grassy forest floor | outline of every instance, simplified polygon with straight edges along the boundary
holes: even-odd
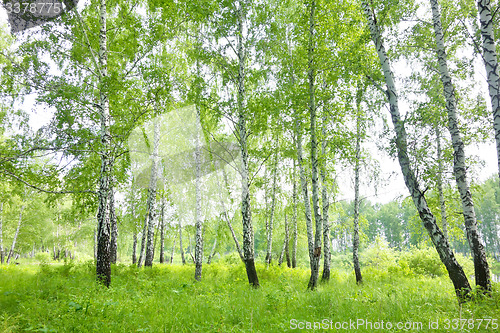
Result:
[[[364,284],[357,286],[350,272],[333,270],[330,282],[319,286],[315,292],[305,291],[310,272],[304,268],[292,269],[273,266],[268,269],[261,265],[257,266],[261,287],[258,291],[248,287],[244,265],[204,265],[202,282],[194,282],[194,266],[166,265],[157,264],[151,269],[138,269],[134,266],[118,265],[113,267],[112,286],[108,289],[95,283],[95,267],[92,262],[77,264],[69,263],[57,265],[38,265],[28,264],[0,266],[0,332],[259,332],[276,332],[299,331],[316,332],[327,331],[362,332],[449,332],[495,332],[493,321],[486,330],[486,320],[478,327],[480,319],[494,319],[498,326],[500,319],[500,284],[495,283],[493,297],[459,305],[448,277],[431,277],[407,275],[370,268],[364,271]],[[314,328],[314,322],[321,322],[321,327]],[[452,321],[461,318],[467,321]],[[393,328],[388,330],[388,321]]]

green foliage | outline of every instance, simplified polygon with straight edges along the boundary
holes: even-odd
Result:
[[[64,265],[51,265],[41,272],[36,266],[0,266],[0,331],[5,332],[37,331],[54,332],[89,332],[93,331],[114,332],[280,332],[291,331],[290,320],[294,319],[313,322],[326,318],[334,322],[354,320],[361,318],[374,321],[381,320],[395,322],[418,321],[424,323],[423,332],[427,331],[426,326],[429,320],[443,321],[450,318],[498,318],[500,300],[499,285],[495,283],[492,297],[459,306],[450,283],[445,277],[433,278],[422,276],[397,276],[388,280],[367,272],[363,285],[357,286],[352,275],[333,269],[330,284],[321,284],[315,292],[307,292],[303,286],[309,275],[308,270],[273,267],[267,269],[262,265],[256,265],[263,288],[256,290],[248,287],[243,264],[227,265],[213,264],[205,267],[203,281],[195,282],[193,278],[194,266],[156,265],[150,269],[138,269],[134,266],[119,265],[113,266],[113,283],[109,289],[96,284],[92,266],[80,264],[68,269],[66,277],[62,274]],[[363,327],[356,331],[371,332]]]
[[[429,247],[425,248],[419,249],[414,249],[410,251],[406,252],[402,254],[399,260],[399,265],[403,268],[407,266],[411,271],[418,275],[441,276],[445,275],[446,271],[445,267],[441,261],[435,249]]]

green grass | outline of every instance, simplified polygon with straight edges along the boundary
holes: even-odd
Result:
[[[451,283],[446,277],[405,276],[397,274],[391,278],[388,272],[369,268],[364,271],[365,283],[361,286],[355,285],[352,274],[342,271],[333,271],[331,281],[312,292],[305,289],[309,276],[309,270],[257,266],[261,288],[256,290],[248,286],[243,265],[204,265],[202,282],[194,282],[194,265],[155,265],[151,270],[122,265],[113,267],[112,286],[108,289],[95,283],[94,264],[90,262],[85,264],[0,266],[0,332],[276,332],[299,331],[291,329],[291,320],[317,322],[325,319],[334,323],[361,319],[373,322],[422,322],[423,330],[390,330],[394,332],[444,332],[445,321],[456,318],[473,319],[500,319],[500,300],[499,285],[495,283],[493,297],[458,306]],[[459,332],[494,332],[493,328],[477,330],[477,321],[475,329],[452,330]],[[440,330],[428,330],[429,320],[439,321]],[[364,326],[354,332],[372,332]],[[325,330],[304,330],[321,332]]]

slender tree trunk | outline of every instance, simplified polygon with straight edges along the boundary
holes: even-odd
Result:
[[[213,244],[212,249],[210,252],[210,254],[207,261],[207,264],[211,264],[211,262],[216,252],[217,240],[218,234],[216,234],[215,239]]]
[[[148,193],[148,211],[149,215],[148,222],[147,241],[145,261],[144,266],[152,267],[154,256],[154,233],[156,221],[156,197],[157,185],[159,153],[160,130],[159,125],[160,127],[159,120],[155,120],[153,124],[154,127],[153,152],[151,170],[151,176]]]
[[[437,182],[439,197],[440,206],[441,214],[441,218],[442,226],[444,237],[448,239],[447,226],[447,222],[446,203],[444,198],[443,185],[443,168],[441,144],[441,138],[439,132],[438,126],[436,124],[437,153],[438,169]]]
[[[494,24],[491,9],[491,0],[478,0],[477,3],[481,27],[481,31],[483,52],[483,60],[486,68],[488,88],[491,102],[493,117],[493,124],[495,136],[497,152],[498,169],[499,179],[500,181],[500,79],[496,49],[496,45],[494,33]]]
[[[368,22],[372,40],[375,45],[383,72],[387,88],[386,92],[389,102],[391,116],[396,136],[396,145],[398,158],[406,184],[421,219],[443,263],[447,269],[450,278],[454,285],[456,293],[459,299],[463,300],[470,294],[471,288],[468,280],[462,268],[456,259],[446,239],[437,224],[434,216],[428,207],[427,202],[423,193],[420,189],[409,159],[407,149],[407,135],[399,111],[397,92],[392,71],[390,67],[390,62],[384,47],[381,34],[377,25],[373,10],[371,9],[366,0],[362,0],[362,7]]]
[[[189,241],[189,248],[188,246],[189,251],[190,252],[188,252],[192,260],[193,264],[195,264],[196,263],[195,258],[192,252],[192,245],[191,238],[190,236],[188,237]]]
[[[293,164],[294,162],[293,177],[293,190],[292,194],[293,208],[293,239],[292,260],[292,268],[296,268],[296,258],[297,252],[298,238],[297,217],[297,189],[295,175],[296,177],[296,162],[294,159]]]
[[[110,119],[109,104],[107,86],[108,67],[107,58],[108,54],[107,45],[107,5],[106,0],[100,0],[99,10],[100,14],[99,53],[99,66],[98,70],[99,76],[99,102],[98,109],[100,116],[100,137],[102,146],[101,157],[101,168],[100,172],[98,196],[99,204],[97,217],[98,223],[97,240],[97,250],[96,273],[97,280],[109,287],[111,280],[110,236],[111,232],[110,227],[110,213],[109,208],[110,184],[110,180],[112,172],[111,153],[110,148],[111,141],[110,128]]]
[[[361,99],[361,94],[362,93],[358,92],[357,104],[356,127],[356,139],[355,174],[355,180],[354,188],[355,192],[354,205],[354,223],[353,246],[353,264],[355,273],[356,281],[358,284],[362,283],[362,278],[360,266],[358,253],[359,249],[359,206],[360,202],[359,195],[359,182],[360,166],[361,138],[361,105],[360,107]]]
[[[287,267],[291,268],[291,264],[289,250],[289,230],[287,218],[286,214],[285,212],[284,218],[284,222],[285,232],[283,245],[282,250],[280,254],[279,261],[279,266],[281,266],[284,257],[286,258],[287,262]]]
[[[180,251],[182,264],[185,265],[186,263],[183,246],[182,237],[182,226],[180,218],[179,219],[178,227],[179,229],[179,239]]]
[[[272,258],[272,250],[273,232],[274,212],[275,214],[276,198],[277,176],[277,169],[278,159],[277,148],[276,146],[275,159],[273,174],[273,179],[271,205],[271,210],[269,218],[269,225],[267,237],[267,246],[266,263],[268,267],[271,264]]]
[[[94,231],[94,242],[93,246],[94,254],[94,260],[97,261],[97,245],[98,241],[97,236],[97,232],[95,228]]]
[[[132,263],[134,266],[137,262],[137,256],[136,252],[137,246],[137,232],[134,228],[133,237],[133,248],[132,259]]]
[[[300,180],[303,198],[304,204],[304,210],[306,222],[306,227],[308,243],[309,261],[311,266],[314,256],[314,244],[311,212],[310,203],[307,180],[303,164],[303,159],[302,140],[301,129],[299,123],[298,115],[296,115],[295,125],[296,129],[296,137],[297,155],[299,170]]]
[[[170,264],[173,264],[174,252],[176,241],[175,237],[174,240],[174,241],[172,246],[170,260]]]
[[[219,182],[219,190],[218,192],[221,205],[221,206],[223,210],[223,215],[225,219],[232,236],[233,239],[235,243],[236,248],[241,259],[244,264],[246,262],[245,261],[243,253],[241,249],[240,244],[234,230],[225,205],[222,194],[222,187]],[[222,168],[222,172],[223,174],[226,191],[229,191],[229,183],[227,178],[227,174],[224,168]]]
[[[322,196],[322,204],[323,226],[324,255],[324,264],[322,276],[322,281],[329,281],[330,277],[331,263],[330,234],[330,225],[328,212],[329,210],[329,202],[327,186],[326,181],[326,166],[324,161],[321,170]],[[322,132],[323,140],[321,144],[323,157],[327,156],[326,155],[326,143],[327,145],[326,137],[327,133],[326,132],[326,116],[323,116]]]
[[[13,241],[7,258],[6,263],[9,264],[10,262],[10,260],[14,254],[16,244],[20,229],[22,221],[23,212],[25,208],[25,206],[23,205],[20,210],[18,222],[15,234],[14,235]]]
[[[3,264],[5,259],[4,256],[5,256],[4,252],[3,237],[3,202],[1,202],[0,205],[0,264]]]
[[[310,6],[309,29],[308,64],[309,98],[310,126],[311,146],[312,186],[312,199],[316,230],[315,231],[313,261],[311,267],[311,275],[308,286],[309,289],[314,290],[316,287],[319,274],[319,262],[321,254],[322,238],[323,231],[322,222],[322,218],[319,206],[319,190],[318,167],[317,149],[316,128],[316,116],[315,93],[315,69],[314,58],[315,42],[314,38],[315,30],[315,16],[316,4],[315,0],[312,0]]]
[[[238,6],[237,20],[238,24],[237,42],[238,74],[238,94],[237,98],[238,112],[238,123],[237,125],[240,143],[242,158],[242,168],[241,172],[242,182],[242,206],[241,206],[243,230],[243,252],[248,280],[251,285],[257,289],[260,285],[255,267],[254,256],[254,238],[250,204],[248,154],[247,145],[247,138],[246,119],[247,113],[246,106],[245,83],[245,72],[246,52],[244,48],[244,42],[243,38],[244,30],[244,22],[246,19],[246,14],[242,6],[242,1],[239,1]]]
[[[195,215],[196,225],[195,262],[195,280],[199,281],[201,280],[203,260],[203,226],[201,202],[202,199],[201,194],[201,144],[200,139],[201,125],[200,112],[198,108],[196,108],[197,116],[197,123],[198,129],[196,135],[195,159],[196,169],[195,190],[196,202]]]
[[[148,228],[149,212],[146,212],[145,219],[144,217],[144,222],[141,239],[141,245],[140,249],[139,258],[137,264],[139,268],[142,267],[144,261],[146,250],[146,243]]]
[[[476,285],[480,286],[487,292],[491,292],[491,285],[489,268],[484,247],[479,235],[473,202],[467,178],[465,157],[464,150],[464,144],[461,138],[456,112],[456,101],[454,88],[447,64],[447,57],[445,49],[439,6],[437,0],[430,0],[432,9],[437,53],[440,72],[443,85],[446,102],[446,108],[448,112],[448,128],[451,135],[454,152],[454,173],[461,199],[467,236],[473,257],[474,261]]]
[[[160,220],[161,218],[160,227],[160,263],[164,263],[164,247],[165,235],[164,237],[165,231],[165,224],[164,217],[165,203],[164,198],[162,195],[161,206],[161,211]]]
[[[117,220],[115,211],[114,198],[114,193],[113,186],[110,186],[110,198],[109,202],[110,216],[111,229],[110,252],[110,260],[111,264],[116,264],[117,260],[117,247],[118,231]]]

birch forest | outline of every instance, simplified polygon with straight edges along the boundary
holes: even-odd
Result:
[[[488,0],[135,0],[4,0],[0,9],[0,332],[284,332],[293,331],[496,332],[500,321],[500,77],[497,52],[500,33],[500,2]]]

